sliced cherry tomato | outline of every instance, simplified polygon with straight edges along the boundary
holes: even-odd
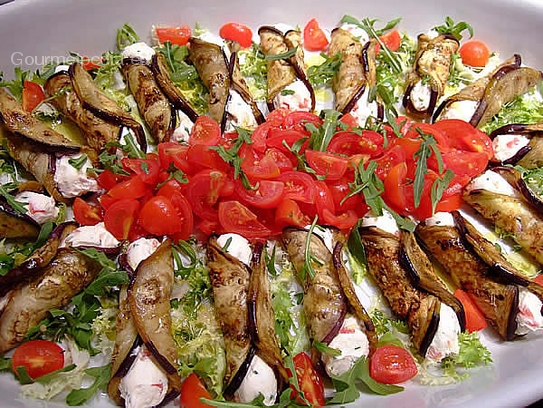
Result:
[[[358,214],[353,210],[349,210],[345,211],[338,215],[335,214],[326,208],[323,211],[323,219],[325,224],[333,226],[342,230],[350,230],[357,222],[359,218]]]
[[[243,183],[239,179],[235,181],[235,191],[242,202],[246,205],[269,209],[277,207],[283,198],[284,184],[283,182],[275,180],[262,180],[258,181],[253,189],[244,187]]]
[[[143,182],[150,185],[154,185],[157,181],[159,175],[160,167],[158,156],[150,153],[146,159],[132,158],[125,157],[121,161],[124,170],[128,171],[141,177]]]
[[[488,62],[490,55],[490,51],[487,45],[483,42],[479,40],[474,39],[466,42],[460,47],[459,52],[463,63],[470,66],[477,67],[481,67],[485,66]]]
[[[404,192],[404,188],[407,172],[407,164],[404,162],[396,165],[389,171],[383,182],[384,188],[383,197],[387,204],[391,206],[395,210],[400,213],[403,214],[409,211],[408,204]]]
[[[216,150],[211,149],[211,146],[200,144],[189,146],[187,153],[187,160],[190,168],[185,172],[189,174],[194,174],[203,169],[217,169],[226,172],[229,170],[229,166],[220,156]]]
[[[454,296],[461,302],[464,309],[466,320],[466,330],[469,332],[473,332],[482,330],[487,327],[487,322],[483,314],[479,308],[469,294],[465,291],[461,289],[456,289],[454,292]]]
[[[24,367],[29,376],[33,379],[38,378],[55,371],[63,368],[64,364],[64,350],[57,344],[51,341],[37,339],[39,340],[31,340],[21,344],[15,351],[12,357],[12,367],[15,374],[18,367]]]
[[[84,69],[88,71],[93,70],[99,69],[100,67],[99,62],[101,62],[101,59],[95,60],[91,59],[91,58],[84,56],[82,59],[82,65]]]
[[[421,133],[433,136],[437,143],[440,148],[450,147],[449,140],[446,135],[442,130],[435,126],[430,124],[424,123],[413,123],[410,127],[405,137],[416,140],[422,137]]]
[[[450,141],[450,146],[458,149],[475,152],[485,152],[490,160],[493,157],[494,153],[492,141],[487,134],[474,127],[469,123],[459,119],[444,119],[433,124],[433,127],[439,129],[444,132]]]
[[[351,130],[359,126],[358,120],[350,113],[345,113],[340,119],[340,121],[348,126],[347,130]]]
[[[253,34],[251,29],[247,26],[239,23],[232,22],[224,25],[220,28],[219,33],[220,37],[225,39],[238,42],[242,48],[249,48],[252,44],[252,40]]]
[[[27,112],[32,112],[41,102],[45,100],[45,95],[43,90],[41,86],[36,83],[25,79],[22,92],[22,103],[23,109]]]
[[[185,240],[189,239],[194,229],[194,218],[192,209],[188,201],[185,196],[180,193],[173,193],[169,198],[176,210],[178,218],[180,219],[181,225],[181,229],[173,235],[176,240]]]
[[[418,371],[415,361],[411,354],[405,348],[395,345],[386,345],[378,347],[372,356],[370,362],[370,374],[372,378],[378,382],[385,384],[396,384],[404,382],[414,377]]]
[[[347,131],[336,133],[330,142],[327,151],[333,153],[349,156],[356,154],[361,154],[373,158],[378,156],[383,153],[384,138],[381,134],[374,131],[367,130],[363,130],[361,135]]]
[[[309,356],[304,352],[302,352],[293,357],[294,365],[298,382],[298,388],[302,391],[305,398],[311,405],[313,407],[322,407],[326,404],[324,392],[324,383],[322,377],[315,369]],[[293,398],[297,398],[295,394]]]
[[[90,226],[95,225],[102,221],[102,210],[99,206],[90,204],[85,201],[79,197],[76,197],[72,207],[74,215],[75,220],[81,225],[85,225]]]
[[[317,213],[320,218],[324,218],[324,210],[328,210],[334,215],[336,210],[332,194],[326,182],[320,180],[316,180],[315,183],[316,192],[315,197],[315,205]]]
[[[303,35],[303,42],[304,48],[310,51],[325,51],[329,43],[326,35],[315,18],[313,18],[305,25]]]
[[[363,201],[361,194],[355,194],[346,199],[346,198],[351,192],[348,178],[345,177],[333,183],[328,183],[328,186],[331,192],[335,207],[337,211],[355,210],[359,216],[364,215],[368,210]]]
[[[155,33],[160,43],[164,43],[168,41],[173,44],[182,46],[187,44],[192,34],[191,29],[187,24],[182,26],[172,27],[154,27]]]
[[[170,166],[172,164],[178,169],[186,173],[189,171],[190,166],[187,159],[187,154],[189,147],[180,143],[171,141],[172,142],[164,142],[157,145],[161,168],[167,170]]]
[[[387,48],[391,51],[396,52],[399,48],[401,44],[401,38],[400,34],[398,30],[394,29],[386,33],[379,37],[379,38]],[[377,43],[376,48],[376,53],[380,53],[380,45],[381,44]]]
[[[284,184],[284,199],[291,199],[299,202],[314,203],[316,190],[315,187],[315,180],[307,173],[295,171],[287,171],[278,176],[276,180],[282,181]]]
[[[109,190],[106,194],[108,196],[114,200],[125,199],[136,199],[144,196],[148,192],[148,188],[143,181],[141,177],[137,175],[126,180],[122,181]]]
[[[260,155],[253,149],[251,145],[243,144],[238,153],[242,160],[241,164],[241,168],[248,177],[252,179],[265,179],[274,178],[280,175],[280,170],[277,164],[270,155]]]
[[[171,201],[171,200],[163,196],[154,196],[144,203],[139,214],[139,224],[149,233],[160,236],[172,234],[181,230],[182,225],[181,220],[177,213],[177,210]]]
[[[240,234],[241,235],[248,239],[257,238],[268,238],[271,234],[271,230],[262,224],[256,215],[245,206],[237,201],[221,201],[218,206],[218,215],[221,226],[227,231]]]
[[[216,208],[214,208],[220,197],[231,195],[234,190],[234,183],[228,178],[227,174],[217,170],[203,170],[192,177],[187,186],[186,196],[195,214],[205,220],[217,222],[218,216]]]
[[[280,127],[282,126],[285,119],[291,111],[285,108],[277,108],[270,112],[266,118],[266,123],[267,123],[274,127]]]
[[[269,130],[274,126],[270,122],[265,122],[256,128],[251,135],[252,145],[254,150],[260,153],[266,152],[266,142],[268,135]]]
[[[349,160],[343,157],[330,153],[307,149],[305,153],[306,158],[309,165],[315,171],[317,175],[324,176],[328,182],[329,181],[339,180],[346,172],[349,166]]]
[[[405,151],[402,146],[396,146],[398,145],[392,147],[385,152],[380,157],[375,159],[377,163],[377,167],[375,173],[383,181],[389,173],[391,169],[398,164],[406,161],[406,155]]]
[[[203,398],[208,399],[212,399],[209,393],[203,383],[197,375],[193,372],[184,380],[181,387],[180,396],[180,408],[209,408],[210,406],[199,399]]]
[[[318,127],[322,125],[323,121],[318,116],[313,113],[304,111],[291,111],[284,119],[283,124],[284,128],[297,130],[304,134],[309,135],[310,134],[305,125],[310,123]]]
[[[311,219],[304,214],[301,210],[297,202],[291,199],[286,198],[282,200],[276,210],[275,215],[275,221],[276,225],[280,228],[288,225],[300,227],[305,227],[311,224]]]
[[[474,177],[482,173],[486,168],[488,164],[488,156],[483,152],[469,152],[457,150],[447,151],[441,153],[445,168],[453,171],[457,177],[463,176]],[[428,166],[434,170],[437,170],[437,162],[434,163],[436,157],[430,157],[428,160]]]
[[[118,182],[119,177],[110,170],[106,169],[107,170],[104,170],[98,175],[97,180],[99,186],[107,190],[109,190],[115,186]]]
[[[124,240],[128,238],[131,230],[137,222],[137,218],[140,207],[139,201],[135,199],[128,199],[121,199],[113,203],[105,210],[104,219],[104,223],[107,230],[118,240]]]
[[[286,143],[290,149],[298,140],[302,139],[309,139],[307,135],[300,131],[292,129],[287,129],[271,128],[268,133],[268,137],[266,143],[268,147],[273,147],[285,152],[289,152],[289,149],[283,144]],[[307,140],[301,145],[300,152],[304,151],[309,141]]]
[[[197,118],[191,131],[189,139],[189,145],[202,144],[208,146],[213,146],[217,145],[221,138],[221,129],[219,124],[209,116],[202,115]]]
[[[543,274],[540,274],[538,275],[532,280],[536,283],[542,286],[543,286]]]
[[[265,151],[265,156],[268,156],[275,162],[281,173],[288,171],[293,171],[296,164],[296,160],[293,154],[287,153],[275,148],[270,148]]]

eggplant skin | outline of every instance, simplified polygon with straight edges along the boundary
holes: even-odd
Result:
[[[463,194],[464,200],[473,207],[476,211],[503,231],[511,235],[514,240],[540,263],[543,263],[543,215],[532,209],[531,205],[526,202],[523,198],[494,193],[487,190],[472,190]]]
[[[29,329],[37,324],[47,316],[49,310],[55,308],[61,308],[69,304],[72,298],[94,280],[102,268],[97,262],[75,250],[67,248],[61,248],[56,257],[45,267],[41,278],[33,281],[8,293],[9,300],[0,317],[0,355],[18,345],[23,339]]]
[[[223,333],[225,345],[227,366],[224,381],[226,388],[235,379],[238,372],[242,367],[252,349],[251,338],[249,329],[248,306],[248,293],[250,274],[248,267],[237,259],[224,251],[217,242],[217,237],[213,235],[209,239],[207,245],[207,264],[209,268],[209,275],[213,291],[215,306]]]
[[[514,285],[506,285],[495,282],[488,275],[488,267],[485,263],[466,247],[458,230],[453,226],[426,226],[420,223],[416,229],[417,237],[421,240],[426,251],[442,266],[444,271],[451,277],[455,285],[468,293],[483,313],[488,322],[492,325],[503,340],[511,340],[515,337],[516,323],[515,319],[518,312],[518,287]]]
[[[30,217],[18,213],[0,196],[0,236],[6,238],[19,238],[36,239],[38,236],[40,228],[38,224]]]

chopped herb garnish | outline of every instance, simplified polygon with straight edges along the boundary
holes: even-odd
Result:
[[[322,86],[328,85],[331,81],[334,76],[339,70],[342,60],[342,56],[339,52],[330,57],[324,53],[320,53],[321,57],[324,58],[324,62],[319,65],[313,65],[308,68],[308,78],[312,86],[315,88]]]
[[[88,157],[85,153],[84,153],[79,156],[74,158],[70,158],[68,161],[69,164],[77,170],[81,170],[86,163],[87,163]]]
[[[468,31],[470,38],[473,36],[473,28],[469,24],[465,22],[461,22],[455,23],[451,17],[447,16],[444,24],[437,26],[433,27],[433,29],[440,34],[449,34],[455,37],[459,41],[461,41],[463,37],[462,32],[466,30]]]
[[[116,43],[118,51],[122,51],[126,47],[140,41],[140,37],[136,33],[132,27],[126,22],[121,28],[117,30]]]

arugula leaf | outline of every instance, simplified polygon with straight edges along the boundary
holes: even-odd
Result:
[[[9,358],[0,358],[0,372],[9,371],[11,371],[11,359]]]
[[[373,392],[380,395],[388,395],[400,392],[404,390],[404,388],[396,385],[382,384],[372,379],[369,373],[369,360],[364,356],[357,360],[350,370],[340,376],[332,375],[332,380],[336,393],[329,402],[331,404],[343,404],[355,401],[360,395],[360,391],[357,386],[359,383],[363,383]]]
[[[463,37],[462,32],[468,30],[470,38],[473,37],[473,28],[469,24],[465,22],[461,22],[455,23],[451,17],[447,16],[444,24],[437,26],[433,27],[433,29],[440,34],[449,34],[455,37],[459,41],[461,41]]]
[[[67,395],[66,400],[67,405],[72,406],[77,406],[82,405],[95,395],[100,390],[104,391],[109,383],[111,372],[111,363],[104,366],[98,367],[87,368],[84,372],[95,379],[92,385],[87,388],[84,388],[73,390]]]
[[[298,45],[297,47],[292,48],[287,51],[283,53],[277,54],[273,54],[265,55],[264,58],[265,60],[270,61],[285,59],[289,58],[295,55],[298,49]]]
[[[79,157],[75,158],[70,158],[68,161],[69,164],[77,170],[81,170],[86,163],[88,158],[87,154],[83,153]]]
[[[324,53],[319,54],[325,60],[319,65],[313,65],[308,68],[308,79],[312,86],[315,88],[322,86],[328,85],[334,76],[339,70],[342,60],[342,53],[337,53],[330,57]]]
[[[5,189],[12,187],[9,185],[0,185],[0,196],[4,197],[4,198],[9,205],[17,212],[23,215],[27,213],[27,209],[26,209],[25,205],[15,200],[14,196],[13,196]]]
[[[23,70],[21,67],[17,66],[14,69],[15,79],[8,81],[2,80],[0,83],[0,87],[6,87],[15,98],[20,101],[22,97],[22,93],[24,86],[24,81],[30,79],[31,72],[27,70]]]
[[[342,354],[340,350],[330,347],[325,343],[315,340],[313,342],[313,347],[318,351],[321,353],[325,354],[332,357],[337,357],[341,355]]]
[[[122,51],[126,47],[140,41],[140,37],[136,33],[132,27],[126,22],[121,28],[117,30],[116,41],[117,50]]]
[[[438,178],[433,182],[431,190],[432,214],[434,214],[436,209],[437,204],[439,203],[445,190],[446,190],[455,175],[453,171],[448,168],[443,176]]]
[[[324,116],[324,120],[322,125],[318,127],[311,123],[307,123],[304,127],[312,133],[309,139],[309,147],[314,150],[322,151],[325,152],[336,131],[341,113],[335,110],[329,109],[323,110]]]

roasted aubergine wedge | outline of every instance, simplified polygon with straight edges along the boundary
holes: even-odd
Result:
[[[446,118],[456,118],[455,111],[469,111],[469,115],[459,118],[467,121],[474,126],[482,126],[498,113],[504,105],[530,90],[543,79],[542,73],[534,68],[521,66],[521,59],[519,55],[515,55],[502,64],[488,76],[480,78],[472,84],[467,86],[455,94],[443,101],[434,114],[434,121]],[[470,105],[469,109],[460,109],[457,104],[465,104],[466,102]]]
[[[492,162],[504,165],[511,164],[518,165],[526,169],[535,169],[543,166],[543,123],[536,123],[532,124],[509,124],[496,129],[489,135],[495,144],[497,139],[505,138],[505,142],[515,141],[516,149],[506,149],[507,154],[498,156],[496,151]]]
[[[343,335],[339,332],[347,324],[352,332],[357,332],[362,334],[356,337],[359,349],[356,355],[342,355],[335,359],[329,359],[313,350],[313,358],[315,364],[319,357],[324,361],[326,370],[329,374],[341,374],[349,369],[356,360],[364,355],[371,355],[376,348],[377,338],[373,324],[355,293],[353,285],[343,263],[342,252],[343,238],[338,231],[333,232],[335,244],[333,254],[327,247],[323,239],[314,232],[300,228],[288,227],[283,230],[282,237],[283,245],[295,270],[304,290],[303,307],[311,340],[333,345],[335,339]],[[352,328],[350,321],[354,321]]]
[[[403,100],[403,105],[408,115],[418,120],[430,120],[438,100],[443,96],[446,84],[450,76],[450,70],[452,58],[459,48],[459,41],[453,36],[449,34],[442,34],[434,38],[430,38],[427,34],[420,34],[418,37],[418,46],[413,68],[407,79],[406,89]]]
[[[363,44],[348,31],[338,27],[333,30],[331,34],[331,40],[327,56],[332,57],[336,55],[341,55],[341,61],[338,72],[333,76],[332,86],[335,96],[335,109],[343,114],[352,113],[360,118],[360,122],[364,122],[368,115],[360,115],[360,110],[364,110],[373,112],[375,117],[382,119],[382,105],[376,101],[371,103],[368,100],[370,89],[376,85],[376,78],[375,41],[369,41]],[[372,107],[369,109],[358,105],[362,103]]]
[[[488,322],[504,340],[512,340],[515,336],[519,299],[519,291],[516,285],[498,283],[489,276],[489,267],[471,250],[470,245],[464,238],[455,225],[427,225],[420,223],[416,228],[416,234],[422,243],[424,249],[429,253],[433,260],[440,264],[444,273],[448,275],[456,286],[467,292],[482,312]]]
[[[467,185],[463,196],[464,200],[475,209],[478,213],[491,222],[502,231],[506,233],[537,261],[543,264],[543,214],[538,211],[536,206],[529,202],[523,195],[495,170],[488,170],[474,179]]]
[[[304,61],[304,56],[300,31],[290,30],[285,33],[272,26],[261,26],[258,31],[261,50],[268,60],[267,80],[268,88],[267,104],[270,111],[280,107],[285,107],[292,110],[300,110],[313,111],[315,107],[315,96],[313,88],[307,77]]]

